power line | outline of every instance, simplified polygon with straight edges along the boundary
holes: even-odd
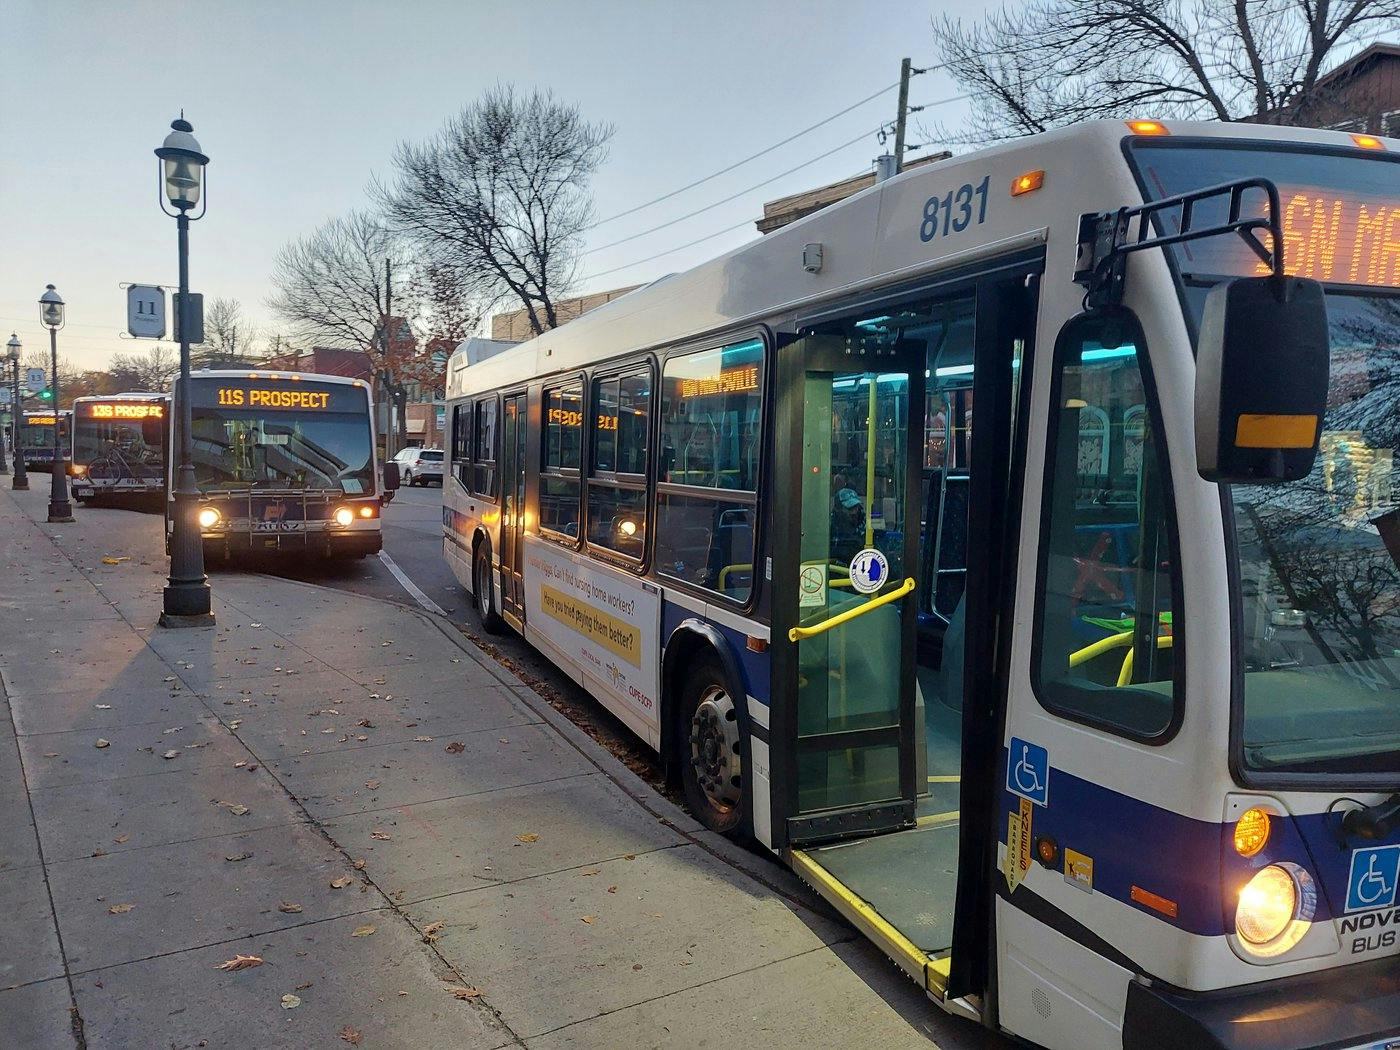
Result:
[[[753,219],[746,219],[734,225],[686,243],[622,265],[606,270],[584,275],[580,280],[585,281],[625,270],[696,245],[749,225],[759,220]]]
[[[819,128],[894,89],[899,85],[895,82],[800,131],[790,136],[711,174],[663,195],[593,223],[582,232],[587,232],[597,227],[672,198],[767,154]]]

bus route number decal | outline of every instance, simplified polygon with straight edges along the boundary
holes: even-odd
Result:
[[[928,242],[938,237],[962,232],[975,223],[979,225],[985,222],[990,175],[986,175],[977,186],[967,183],[941,196],[928,197],[923,209],[923,220],[920,227],[921,241]]]

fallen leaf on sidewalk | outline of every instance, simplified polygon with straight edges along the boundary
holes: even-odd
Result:
[[[580,872],[580,877],[587,877],[599,875],[600,870],[596,868],[592,868]]]
[[[127,914],[135,908],[135,903],[125,903],[110,906],[108,910],[109,914],[114,915]]]
[[[349,1025],[345,1025],[338,1033],[340,1039],[353,1045],[359,1045],[362,1039],[362,1033],[357,1029]]]
[[[337,889],[346,887],[353,881],[351,877],[347,876],[341,876],[330,881],[330,886]]]
[[[183,731],[184,727],[182,726],[175,726],[163,730],[162,735],[169,735],[178,732]]]
[[[176,749],[172,749],[165,752],[162,757],[167,760],[174,759],[180,757],[181,751]]]
[[[240,760],[234,764],[234,768],[244,768],[247,764],[246,760]]]
[[[130,839],[130,833],[125,833],[113,839],[116,844],[123,844]]]
[[[385,841],[391,840],[391,834],[385,831],[376,829],[371,831],[371,838],[376,840]]]
[[[439,939],[439,935],[446,925],[445,921],[439,920],[425,926],[422,932],[423,934],[422,938],[424,943],[434,943]]]
[[[263,965],[264,961],[262,957],[255,955],[236,954],[233,958],[218,965],[216,969],[227,972],[231,972]]]
[[[362,871],[366,866],[366,861],[363,859],[359,859],[354,862],[353,867],[358,871]]]
[[[595,923],[597,917],[593,915],[586,915],[581,917],[581,921],[587,924],[591,925]]]
[[[226,855],[225,860],[228,862],[240,862],[249,859],[254,855],[250,852],[242,852],[244,853]]]
[[[376,779],[371,779],[365,783],[365,787],[370,790],[376,790],[380,787],[381,781]]]
[[[375,728],[375,727],[372,721],[368,719],[361,719],[355,724],[359,727],[368,728]]]
[[[357,927],[351,934],[352,937],[367,937],[373,935],[376,931],[376,927],[372,924],[367,924]]]
[[[250,811],[247,806],[240,804],[234,804],[229,807],[232,814],[236,816],[246,815]]]
[[[118,557],[104,556],[101,560],[102,564],[109,565],[117,565],[130,560],[130,556],[122,556]]]
[[[483,994],[481,990],[473,986],[455,986],[448,989],[456,999],[463,1000],[469,1000],[477,998]]]
[[[98,738],[93,746],[100,749],[104,749],[110,746],[110,742],[104,738]]]
[[[618,891],[618,886],[612,885],[607,888],[607,892],[610,894],[614,894]]]
[[[458,741],[454,741],[445,746],[445,752],[452,754],[461,754],[464,750],[464,744]]]
[[[539,841],[539,835],[534,833],[525,833],[516,836],[518,840],[523,843],[531,843]]]
[[[281,998],[281,1005],[283,1009],[293,1009],[300,1006],[302,1001],[299,997],[293,994],[284,994]]]
[[[283,913],[290,914],[298,914],[304,911],[301,904],[288,901],[281,901],[278,906],[278,910]]]
[[[294,987],[294,991],[298,992],[304,990],[308,989],[314,985],[314,981],[308,981]]]

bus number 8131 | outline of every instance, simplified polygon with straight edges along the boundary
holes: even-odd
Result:
[[[990,174],[975,187],[969,183],[949,192],[941,197],[935,196],[928,198],[924,206],[920,233],[921,241],[928,242],[939,236],[962,232],[972,224],[974,196],[978,201],[976,223],[980,225],[985,220]]]

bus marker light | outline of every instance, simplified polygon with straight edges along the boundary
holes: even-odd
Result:
[[[746,649],[751,652],[762,653],[768,651],[768,640],[760,637],[750,635],[746,637]]]
[[[1235,826],[1233,839],[1235,851],[1242,857],[1252,857],[1259,853],[1267,843],[1270,833],[1270,818],[1267,811],[1257,806],[1248,809],[1242,814]]]
[[[348,527],[354,520],[354,512],[348,507],[338,507],[334,513],[334,519],[336,523],[342,527]]]
[[[1158,121],[1150,120],[1132,120],[1127,122],[1127,126],[1134,134],[1148,136],[1165,136],[1170,134],[1167,128]]]
[[[198,512],[198,523],[202,529],[212,529],[219,521],[221,516],[218,510],[212,507],[205,507]]]
[[[87,466],[80,464],[71,464],[71,474],[74,476],[80,477],[86,474],[87,470]]]
[[[1382,139],[1368,134],[1352,134],[1351,137],[1356,146],[1363,149],[1374,150],[1385,150],[1385,145]]]
[[[1010,191],[1012,196],[1018,196],[1038,190],[1043,186],[1045,175],[1045,170],[1033,170],[1022,174],[1013,180]]]
[[[373,505],[365,504],[360,507],[359,513],[362,518],[374,518],[375,509]]]
[[[1130,890],[1130,899],[1134,902],[1154,910],[1174,920],[1178,917],[1178,906],[1176,902],[1168,899],[1137,886],[1133,885]]]

